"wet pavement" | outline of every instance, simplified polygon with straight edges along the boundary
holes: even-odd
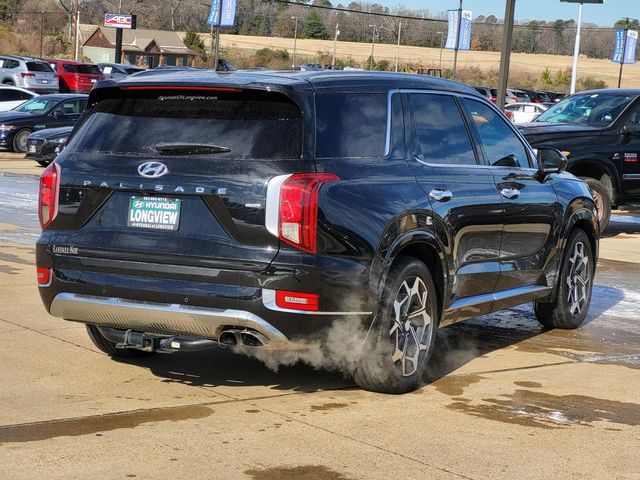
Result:
[[[114,361],[95,350],[82,326],[47,316],[34,283],[33,244],[37,236],[36,177],[0,173],[0,190],[5,200],[0,206],[0,333],[5,340],[0,346],[0,454],[4,478],[125,478],[318,479],[322,480],[455,478],[474,479],[551,478],[640,479],[640,213],[616,212],[603,243],[603,257],[599,262],[591,308],[586,323],[577,331],[545,330],[536,322],[530,304],[443,328],[438,333],[436,350],[425,386],[412,394],[391,396],[363,392],[339,372],[319,371],[303,364],[272,371],[256,360],[220,350],[160,356],[144,360]]]

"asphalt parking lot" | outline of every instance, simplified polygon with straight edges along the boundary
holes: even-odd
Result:
[[[591,308],[585,326],[575,331],[542,331],[528,305],[440,329],[431,372],[421,390],[399,397],[364,392],[338,372],[317,371],[303,364],[271,371],[258,361],[223,350],[157,356],[143,361],[114,361],[98,351],[88,339],[84,326],[49,317],[42,306],[35,283],[34,243],[38,235],[36,208],[37,176],[43,169],[14,155],[0,153],[0,331],[4,340],[0,346],[0,457],[3,479],[105,478],[310,479],[324,480],[365,479],[639,479],[640,471],[640,211],[614,212],[610,229],[604,234]]]

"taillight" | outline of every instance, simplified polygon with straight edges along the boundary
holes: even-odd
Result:
[[[301,173],[276,177],[269,182],[267,197],[266,225],[268,230],[285,243],[304,251],[311,253],[316,253],[317,216],[319,190],[324,183],[338,181],[339,177],[335,175],[326,173]]]
[[[37,267],[37,278],[38,286],[49,286],[51,282],[52,276],[51,269],[43,267]]]
[[[35,74],[33,73],[21,72],[21,77],[24,78],[31,77],[35,77]]]
[[[43,230],[49,226],[57,214],[58,208],[58,199],[60,176],[60,169],[56,163],[51,163],[46,169],[40,177],[39,200],[39,206],[38,210],[40,223]]]
[[[308,311],[319,311],[319,296],[316,294],[285,291],[278,290],[276,293],[276,305],[281,308],[285,308]]]

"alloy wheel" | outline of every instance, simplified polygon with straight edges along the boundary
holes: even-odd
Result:
[[[590,291],[589,287],[590,281],[589,257],[585,254],[585,244],[582,242],[576,242],[573,249],[569,262],[570,268],[566,280],[568,288],[567,302],[569,310],[572,315],[580,315],[585,305],[588,301]]]
[[[24,132],[19,132],[17,135],[16,141],[16,145],[20,151],[21,152],[26,152],[27,148],[27,140],[30,133],[31,132],[22,131]]]
[[[424,282],[417,275],[406,279],[401,285],[396,295],[393,305],[393,321],[390,331],[390,335],[394,350],[392,354],[392,361],[400,367],[403,376],[411,376],[418,370],[420,355],[427,350],[430,343],[433,330],[431,326],[432,320],[430,314],[427,310],[428,306],[428,291]]]

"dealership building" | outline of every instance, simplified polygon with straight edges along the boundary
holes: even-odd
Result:
[[[95,63],[109,62],[125,63],[153,68],[161,65],[190,66],[196,53],[186,47],[177,32],[157,30],[123,29],[122,55],[120,59],[115,59],[116,33],[116,28],[96,27],[94,31],[88,35],[87,39],[82,46],[83,56]]]

